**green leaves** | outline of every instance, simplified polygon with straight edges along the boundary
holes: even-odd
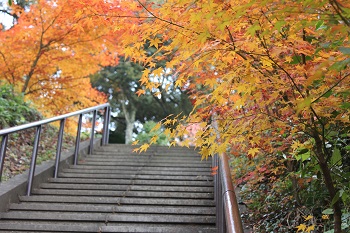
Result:
[[[299,150],[295,156],[295,158],[299,161],[303,162],[309,159],[311,155],[309,149],[304,148],[300,150]]]
[[[248,34],[252,36],[254,36],[256,32],[257,31],[261,29],[260,25],[257,23],[255,23],[255,24],[249,27],[247,31]]]
[[[350,47],[339,47],[339,51],[344,54],[346,55],[350,55]]]
[[[333,151],[333,153],[330,160],[332,165],[341,165],[342,161],[342,159],[340,151],[338,148],[335,148]]]
[[[322,20],[321,20],[317,22],[315,26],[316,30],[320,30],[328,28],[326,27],[328,26],[324,25],[324,21]]]
[[[301,111],[306,108],[309,108],[311,106],[312,100],[311,96],[309,96],[299,102],[297,105],[297,114]]]
[[[0,128],[4,128],[21,124],[25,123],[27,120],[30,121],[32,113],[32,111],[24,100],[23,95],[13,93],[12,87],[8,85],[0,86]]]

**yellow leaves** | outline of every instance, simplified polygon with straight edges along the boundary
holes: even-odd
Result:
[[[217,83],[216,78],[214,77],[212,77],[205,80],[205,85],[209,86],[210,88],[214,88],[214,87]]]
[[[297,228],[297,232],[305,232],[309,233],[314,230],[315,230],[315,225],[307,226],[304,224],[300,224],[300,225],[295,228]]]
[[[202,147],[200,151],[200,153],[202,156],[201,155],[201,160],[207,159],[208,158],[210,154],[210,150],[206,147]]]
[[[313,218],[313,216],[311,215],[309,215],[303,218],[305,219],[303,220],[307,221]]]
[[[297,228],[297,232],[305,232],[309,233],[314,230],[315,230],[315,226],[314,224],[308,225],[302,223],[302,224],[299,225],[295,228]],[[304,221],[310,221],[314,219],[315,218],[311,215],[307,215],[309,216],[304,217]]]
[[[304,144],[302,143],[299,142],[301,141],[295,140],[292,142],[291,148],[294,150],[292,151],[296,151],[301,148],[304,147]]]
[[[271,70],[273,69],[272,64],[273,64],[271,60],[267,59],[262,59],[262,67],[266,69]]]
[[[310,227],[309,225],[305,231],[309,233],[314,230],[315,230],[315,225],[311,225]]]
[[[160,38],[156,37],[152,39],[150,39],[150,46],[153,46],[158,49],[160,43],[163,43],[158,39]]]
[[[161,127],[161,122],[158,122],[151,130],[150,132],[154,132],[158,131]]]
[[[143,72],[141,77],[139,81],[141,84],[142,85],[147,84],[149,81],[149,77],[150,71],[149,69],[145,69]]]
[[[138,95],[138,97],[141,95],[145,94],[146,92],[144,89],[140,89],[138,90],[134,93]]]
[[[175,86],[177,87],[181,87],[183,84],[184,82],[185,84],[185,79],[183,77],[179,77],[175,82]]]
[[[154,70],[153,70],[152,74],[156,77],[161,77],[164,72],[164,69],[161,67],[158,68]]]
[[[198,35],[197,39],[199,42],[199,43],[203,44],[207,41],[210,36],[210,33],[207,29],[206,31],[202,32]]]
[[[253,159],[258,152],[259,152],[259,148],[250,148],[248,151],[248,155],[250,155]]]
[[[139,144],[139,140],[136,140],[132,142],[132,145],[138,145]]]
[[[150,140],[150,144],[156,144],[159,137],[156,135],[154,135]]]
[[[151,145],[146,143],[142,145],[138,148],[133,149],[133,152],[138,152],[139,153],[147,151],[147,150],[150,146]]]
[[[297,228],[297,232],[302,231],[303,233],[306,229],[308,227],[304,224],[300,224],[300,225],[295,228]]]
[[[312,98],[313,97],[309,96],[305,98],[298,102],[300,103],[297,104],[296,111],[297,109],[297,114],[301,111],[305,109],[305,108],[309,108],[311,105],[312,101]]]

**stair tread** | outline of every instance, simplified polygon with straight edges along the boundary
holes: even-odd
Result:
[[[139,179],[160,180],[186,180],[191,181],[210,180],[214,179],[209,175],[187,176],[177,176],[157,175],[152,175],[132,174],[89,174],[83,173],[79,174],[73,173],[60,173],[59,176],[61,178],[93,178],[98,179],[96,178],[111,179]]]
[[[215,215],[215,207],[210,207],[192,206],[188,207],[184,206],[154,206],[124,205],[116,205],[94,204],[79,204],[71,203],[73,204],[63,203],[58,204],[54,203],[35,203],[25,202],[23,203],[13,203],[8,207],[12,210],[22,210],[55,211],[60,211],[65,212],[69,211],[84,212],[105,212],[128,213],[169,213],[180,214]]]
[[[69,183],[90,184],[123,184],[150,185],[156,185],[177,186],[213,186],[213,181],[186,181],[170,180],[172,181],[166,180],[144,180],[138,179],[134,180],[130,179],[106,179],[100,178],[102,179],[86,178],[49,178],[48,180],[49,182],[60,183]]]
[[[142,167],[142,170],[147,171],[199,171],[210,172],[210,168],[208,167],[167,167],[151,166],[147,165]],[[116,165],[112,166],[100,165],[84,164],[86,165],[77,164],[79,165],[70,165],[69,168],[84,169],[105,169],[109,170],[113,169],[118,170],[141,170],[140,168],[136,167],[122,166]]]
[[[34,189],[31,194],[38,195],[63,195],[86,196],[103,196],[108,197],[112,196],[117,197],[124,197],[122,196],[131,197],[156,197],[163,198],[161,197],[167,198],[171,197],[176,198],[194,198],[213,199],[213,193],[203,193],[169,192],[161,192],[139,191],[119,191],[97,190],[81,190],[59,189]]]
[[[43,211],[10,211],[1,215],[1,219],[10,219],[39,220],[66,221],[72,220],[80,222],[80,221],[103,222],[138,222],[161,223],[215,223],[215,216],[205,215],[189,215],[167,214],[156,214],[124,213],[101,213],[65,212]]]
[[[99,204],[97,203],[108,204],[129,204],[152,205],[161,205],[170,206],[174,205],[189,206],[214,206],[214,201],[205,199],[185,199],[165,198],[159,199],[161,198],[142,198],[136,197],[138,198],[122,197],[102,197],[80,196],[61,196],[43,195],[38,196],[19,196],[20,201],[25,202],[36,202],[59,203],[94,203]]]
[[[206,186],[199,187],[183,186],[165,186],[143,185],[126,185],[104,184],[83,184],[61,183],[42,183],[41,188],[55,189],[86,190],[112,190],[117,191],[115,190],[122,191],[126,190],[135,191],[145,191],[164,192],[168,191],[175,192],[213,192],[213,186],[204,187]]]
[[[134,224],[126,225],[121,225],[119,224],[114,226],[112,225],[104,226],[101,228],[101,232],[149,232],[156,233],[160,232],[165,233],[163,232],[172,233],[216,233],[218,229],[212,226],[196,226],[192,225],[186,226],[156,226],[138,225]]]
[[[212,233],[216,232],[216,228],[214,226],[197,224],[180,225],[178,224],[136,224],[138,223],[116,224],[110,223],[106,225],[106,223],[70,222],[64,222],[35,221],[31,222],[25,221],[5,221],[0,223],[0,229],[9,230],[8,232],[18,231],[33,232],[158,232],[181,233]],[[0,231],[4,233],[7,231]]]

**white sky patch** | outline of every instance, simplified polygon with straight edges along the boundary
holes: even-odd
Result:
[[[0,23],[4,25],[5,31],[13,26],[13,17],[4,12],[0,12]],[[7,10],[9,9],[8,4],[8,0],[0,0],[0,9],[3,10]]]

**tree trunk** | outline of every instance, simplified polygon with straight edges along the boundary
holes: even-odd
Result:
[[[318,132],[314,132],[314,137],[316,145],[316,155],[319,161],[320,168],[322,172],[324,179],[326,187],[330,195],[330,200],[332,200],[335,198],[337,191],[334,185],[334,183],[331,176],[331,172],[327,163],[325,153],[324,155],[323,149],[323,145],[322,141],[317,133]],[[340,198],[334,203],[333,207],[334,215],[334,233],[342,233],[341,226],[341,219],[342,215],[340,202]]]
[[[130,105],[126,105],[124,101],[122,101],[122,107],[124,114],[126,122],[125,139],[125,144],[131,144],[133,140],[132,139],[133,130],[135,121],[136,113],[136,109],[135,107]]]

